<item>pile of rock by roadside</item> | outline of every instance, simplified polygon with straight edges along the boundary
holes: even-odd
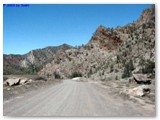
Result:
[[[126,88],[124,89],[119,93],[124,94],[125,94],[129,96],[138,96],[142,97],[150,93],[151,89],[150,88],[151,80],[147,75],[141,74],[133,74],[133,75],[129,80],[130,85],[132,83],[134,83],[138,85],[138,86],[130,88]]]
[[[138,84],[151,84],[151,79],[145,74],[133,74],[132,80],[136,82]]]
[[[145,96],[145,95],[150,93],[150,87],[147,85],[140,85],[140,86],[132,88],[126,89],[125,89],[120,93],[124,93],[129,96],[138,96],[142,97]]]
[[[32,79],[24,78],[8,78],[4,83],[4,84],[9,86],[20,85],[24,85],[29,83],[33,81]]]

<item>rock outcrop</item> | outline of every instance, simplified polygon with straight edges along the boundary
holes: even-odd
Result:
[[[144,96],[150,92],[150,90],[149,86],[143,85],[133,88],[124,90],[122,93],[130,96],[136,96],[136,97],[140,96],[140,97]]]
[[[151,79],[146,76],[148,75],[138,74],[133,74],[133,78],[137,83],[138,84],[151,84]]]
[[[26,78],[21,78],[15,77],[17,78],[12,77],[10,78],[8,78],[5,82],[6,85],[11,86],[20,85],[24,85],[28,83],[30,83],[34,80]]]
[[[10,86],[17,85],[20,83],[20,79],[18,78],[14,78],[6,80],[6,84]]]

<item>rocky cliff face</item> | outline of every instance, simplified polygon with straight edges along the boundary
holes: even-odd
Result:
[[[129,77],[133,72],[142,73],[154,73],[155,61],[155,11],[155,7],[153,6],[144,11],[138,20],[133,23],[120,27],[113,29],[107,28],[103,26],[99,26],[94,34],[86,45],[81,47],[77,49],[76,48],[67,50],[62,53],[57,54],[54,60],[50,63],[46,64],[43,69],[38,73],[41,75],[53,76],[57,75],[57,74],[63,78],[67,77],[72,76],[75,72],[81,74],[86,77],[91,77],[98,80],[111,79],[117,79],[123,77]]]
[[[27,67],[31,64],[43,65],[49,62],[53,59],[54,59],[56,53],[61,51],[62,52],[63,52],[68,49],[72,48],[72,47],[66,44],[63,44],[63,45],[55,47],[48,47],[41,49],[33,50],[31,51],[25,55],[25,59],[21,61],[20,62],[21,67]]]
[[[109,51],[107,50],[114,50],[121,45],[122,41],[123,42],[119,35],[118,35],[116,31],[113,30],[115,29],[110,29],[103,26],[99,26],[91,39],[87,45],[91,45],[97,47],[101,49]]]

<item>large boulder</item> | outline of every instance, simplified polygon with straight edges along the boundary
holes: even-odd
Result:
[[[151,79],[149,79],[147,75],[141,74],[133,74],[133,78],[137,83],[138,84],[151,84]]]
[[[74,81],[80,81],[80,77],[76,77],[71,79]]]
[[[6,82],[7,85],[11,86],[15,85],[19,85],[20,81],[20,78],[10,78],[12,79],[7,79]]]
[[[143,85],[133,88],[125,90],[124,93],[130,96],[140,96],[141,97],[145,95],[150,92],[150,90],[149,86],[145,85]]]
[[[23,85],[27,83],[28,81],[28,79],[21,79],[19,84]]]
[[[32,79],[29,79],[27,83],[29,83],[33,81]]]

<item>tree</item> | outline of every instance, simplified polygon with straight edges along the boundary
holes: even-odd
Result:
[[[150,74],[154,75],[155,70],[154,72],[155,66],[155,62],[148,60],[147,61],[142,69],[142,73],[147,74],[152,73]]]
[[[115,62],[119,63],[120,61],[120,57],[121,56],[117,55],[117,61]]]
[[[132,73],[132,72],[134,69],[133,61],[131,59],[130,61],[126,63],[124,67],[124,71],[122,75],[122,78],[130,77]]]
[[[111,30],[111,34],[115,33],[114,32],[113,28],[109,29]]]
[[[113,66],[111,63],[110,68],[110,73],[114,71]]]
[[[59,74],[56,72],[54,72],[54,75],[55,79],[60,79],[61,78],[60,74]]]
[[[70,78],[78,77],[82,77],[82,74],[79,72],[73,72],[70,76]]]

